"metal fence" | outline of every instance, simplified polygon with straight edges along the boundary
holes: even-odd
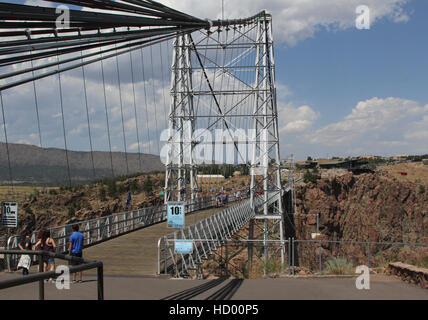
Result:
[[[223,233],[218,232],[221,225],[220,221],[227,219],[233,221],[236,214],[233,210],[228,212],[222,212],[195,225],[190,226],[188,230],[183,230],[159,239],[158,248],[158,273],[174,274],[178,276],[189,275],[192,270],[194,274],[213,273],[217,275],[232,274],[239,277],[256,277],[265,274],[310,275],[345,274],[355,274],[356,266],[365,265],[373,270],[387,268],[389,262],[401,261],[410,264],[424,263],[424,258],[428,259],[428,243],[382,242],[359,241],[309,240],[289,238],[285,240],[261,240],[229,239],[234,230],[233,224],[229,222],[230,229],[226,227]],[[174,253],[174,239],[193,239],[194,249],[192,254],[184,255]],[[269,246],[270,255],[267,261],[264,256],[264,246]],[[285,248],[285,263],[281,264],[281,252]],[[244,223],[253,217],[249,215],[238,222]],[[214,233],[214,237],[210,237],[210,232]],[[208,269],[203,271],[203,265]],[[247,206],[240,209],[247,210]],[[209,260],[211,263],[203,263]]]
[[[45,296],[44,291],[44,280],[51,278],[55,278],[61,275],[55,271],[49,271],[43,272],[43,256],[49,256],[53,258],[62,259],[70,262],[74,261],[79,263],[79,265],[71,266],[69,269],[69,274],[97,268],[97,290],[98,300],[104,300],[103,263],[99,261],[86,259],[82,258],[43,251],[17,250],[0,250],[0,254],[9,255],[23,254],[30,255],[37,258],[39,267],[39,273],[29,275],[22,277],[14,278],[0,281],[0,290],[35,282],[39,282],[39,300],[44,300]]]
[[[371,268],[386,268],[389,262],[401,261],[410,264],[414,264],[423,263],[423,258],[428,259],[428,243],[392,242],[359,241],[329,240],[312,240],[290,239],[291,247],[291,264],[290,274],[296,274],[296,269],[300,269],[303,273],[322,274],[354,273],[357,266],[361,265],[365,265]]]
[[[80,230],[84,235],[84,247],[88,247],[93,245],[151,225],[165,221],[167,218],[166,205],[159,205],[161,206],[148,207],[130,211],[115,214],[90,220],[82,221],[62,226],[47,228],[51,231],[51,236],[56,242],[58,254],[67,252],[68,239],[72,232],[73,225],[78,225]],[[197,198],[193,203],[187,200],[185,205],[187,213],[216,206],[216,197]],[[21,239],[19,235],[15,235],[8,238],[6,249],[10,250],[18,248],[18,244]],[[7,255],[6,260],[6,264],[9,271],[15,269],[18,262],[18,255]],[[32,233],[31,241],[35,245],[37,236],[38,230]],[[233,201],[234,197],[230,195],[228,201]]]
[[[169,274],[186,275],[192,270],[200,270],[203,260],[208,259],[211,254],[225,243],[234,234],[249,222],[255,215],[256,210],[251,207],[251,199],[245,199],[235,205],[185,228],[174,232],[162,237],[158,241],[158,274]],[[193,240],[194,247],[192,254],[176,254],[174,248],[174,241],[184,239]],[[257,207],[263,204],[261,197],[255,198],[255,206]],[[268,198],[268,203],[273,202],[275,197]]]
[[[190,270],[197,270],[198,266],[202,263],[202,259],[207,259],[211,253],[223,244],[225,240],[247,223],[254,213],[250,206],[250,200],[248,199],[235,205],[185,228],[174,232],[160,238],[158,242],[158,274],[165,273],[185,274]],[[176,255],[174,252],[174,241],[177,239],[198,239],[201,241],[195,241],[192,254],[184,254]]]

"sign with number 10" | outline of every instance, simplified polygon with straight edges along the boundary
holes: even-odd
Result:
[[[167,215],[168,221],[167,226],[170,228],[184,228],[185,224],[185,207],[184,202],[168,202],[167,209]]]

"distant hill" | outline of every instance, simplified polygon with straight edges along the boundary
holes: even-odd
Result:
[[[12,177],[15,184],[26,185],[68,185],[68,175],[66,153],[64,149],[50,148],[42,148],[31,145],[9,143],[9,148],[12,173]],[[70,167],[70,174],[73,185],[94,180],[91,152],[68,151],[68,156]],[[165,170],[164,166],[161,162],[159,156],[147,154],[141,154],[141,168],[138,153],[127,153],[129,173],[161,171]],[[99,179],[112,176],[110,152],[93,151],[95,171],[95,179]],[[6,144],[0,141],[0,185],[9,184],[9,173],[6,148]],[[112,152],[114,176],[118,176],[127,174],[125,153],[121,152]]]

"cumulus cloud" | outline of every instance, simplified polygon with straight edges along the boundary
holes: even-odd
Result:
[[[225,18],[237,18],[248,17],[265,9],[273,15],[274,29],[274,38],[290,45],[294,45],[300,41],[313,36],[318,31],[323,28],[330,30],[343,30],[355,26],[356,13],[355,12],[356,7],[362,4],[360,0],[304,0],[272,0],[268,1],[258,0],[246,0],[244,6],[241,0],[227,0],[225,3]],[[409,21],[409,14],[402,7],[409,1],[405,0],[367,0],[363,3],[370,8],[370,20],[372,25],[381,19],[386,18],[396,23]],[[163,0],[164,4],[201,18],[205,18],[216,19],[221,18],[221,12],[220,1],[180,0]]]
[[[319,118],[319,113],[315,111],[309,106],[305,105],[296,107],[291,103],[287,104],[280,103],[278,106],[279,112],[279,117],[278,121],[280,134],[298,133],[303,132],[308,129],[312,127],[313,123]]]
[[[399,150],[405,150],[408,152],[420,152],[427,147],[420,142],[428,137],[428,105],[423,106],[417,101],[394,97],[382,98],[375,97],[367,100],[358,102],[355,108],[353,108],[351,113],[339,121],[325,126],[306,134],[304,138],[307,143],[314,145],[314,144],[332,148],[343,148],[347,149],[349,153],[358,153],[357,151],[365,150],[365,152],[395,152]]]

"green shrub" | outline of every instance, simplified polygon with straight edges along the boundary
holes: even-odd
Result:
[[[138,193],[140,188],[140,187],[137,180],[132,180],[130,183],[130,187],[129,187],[131,192],[136,193]]]
[[[107,188],[107,192],[109,197],[115,197],[117,193],[116,181],[110,179],[106,181]]]
[[[125,188],[124,184],[119,184],[118,191],[119,195],[120,194],[124,193],[128,191],[126,187]]]
[[[150,180],[150,176],[148,176],[143,185],[143,191],[147,193],[151,193],[153,189],[153,183],[151,179]]]
[[[344,258],[330,257],[326,264],[326,269],[329,274],[333,274],[340,275],[345,274],[354,273],[354,269],[352,263],[349,262]]]
[[[68,218],[71,218],[75,216],[75,209],[73,207],[69,207],[68,210]]]
[[[317,175],[312,172],[308,170],[304,173],[304,182],[307,183],[311,182],[316,183],[317,181]]]
[[[106,199],[106,191],[104,187],[103,186],[99,189],[98,193],[98,197],[100,201],[105,201]]]
[[[268,259],[264,261],[264,267],[266,271],[266,274],[270,274],[277,273],[281,272],[281,263],[273,259]]]

